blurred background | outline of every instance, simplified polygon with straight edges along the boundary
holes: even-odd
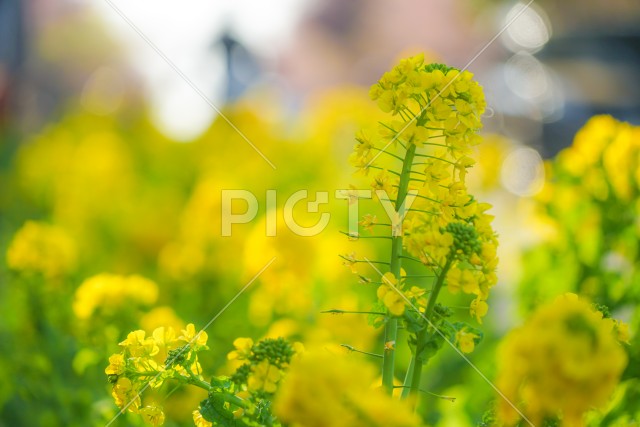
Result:
[[[329,231],[317,239],[304,239],[283,230],[275,240],[264,237],[264,212],[251,224],[241,225],[232,239],[220,240],[220,188],[253,190],[263,206],[265,190],[275,189],[287,195],[300,189],[327,190],[346,188],[354,180],[347,160],[356,130],[380,114],[367,97],[368,88],[401,57],[424,51],[429,59],[472,71],[485,90],[489,107],[484,119],[486,135],[471,191],[481,200],[491,201],[500,238],[500,280],[487,324],[488,343],[474,359],[485,372],[492,373],[495,342],[525,311],[512,301],[520,277],[519,260],[524,248],[538,242],[548,230],[530,222],[531,202],[544,187],[544,162],[572,143],[576,131],[594,114],[610,114],[618,119],[640,125],[640,3],[635,0],[610,0],[606,2],[544,1],[527,2],[444,0],[289,0],[272,3],[242,0],[176,2],[104,0],[0,0],[0,248],[4,254],[28,219],[61,227],[75,248],[54,273],[38,266],[36,275],[1,267],[0,371],[13,379],[0,385],[0,425],[103,425],[116,412],[103,373],[107,358],[128,330],[166,325],[203,324],[274,255],[280,260],[260,278],[259,286],[224,319],[224,326],[209,332],[213,342],[211,360],[203,362],[212,372],[227,372],[225,357],[235,336],[289,336],[311,342],[345,342],[363,349],[377,349],[378,337],[365,320],[326,318],[317,313],[324,308],[369,309],[374,295],[362,289],[336,256],[354,249],[337,231],[346,227],[346,209],[339,202],[326,208],[337,213]],[[451,352],[440,360],[428,385],[436,392],[456,395],[466,411],[459,413],[448,402],[436,401],[438,425],[475,425],[492,397],[491,389],[467,372]],[[88,317],[76,311],[85,279],[104,272],[143,275],[157,282],[157,298],[142,300],[89,293],[97,309]],[[167,410],[168,425],[191,425],[190,412],[201,397],[179,389]],[[220,111],[278,167],[275,171],[219,116]],[[30,228],[34,235],[53,234],[44,245],[59,253],[60,233]],[[487,392],[478,394],[456,386],[462,378]],[[384,254],[387,248],[362,245],[359,254]],[[140,420],[124,417],[120,425],[134,425]],[[28,411],[35,401],[42,410]]]
[[[216,114],[158,53],[162,51],[216,106],[259,91],[270,91],[293,113],[311,96],[328,88],[349,84],[368,86],[404,52],[426,51],[445,62],[461,68],[524,6],[526,2],[488,1],[477,2],[404,0],[391,4],[381,1],[286,0],[275,7],[247,1],[192,2],[187,8],[167,2],[65,1],[1,1],[0,90],[3,123],[10,119],[26,131],[36,129],[64,109],[71,99],[80,98],[82,107],[102,115],[115,112],[126,103],[141,102],[148,105],[155,125],[165,134],[182,142],[196,138],[210,125]],[[545,157],[553,155],[590,115],[602,112],[614,113],[620,119],[638,121],[638,25],[640,6],[632,0],[585,3],[570,1],[560,3],[536,0],[470,67],[484,86],[495,114],[487,127],[539,149]]]

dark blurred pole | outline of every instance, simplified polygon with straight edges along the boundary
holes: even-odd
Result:
[[[12,113],[11,108],[16,102],[15,98],[25,54],[24,13],[23,4],[21,0],[0,0],[0,127],[4,124]]]
[[[214,42],[213,46],[221,45],[224,50],[226,70],[226,82],[225,99],[227,103],[237,100],[247,89],[253,82],[257,80],[260,74],[260,68],[254,56],[237,40],[231,35],[229,31],[224,31],[218,40]]]

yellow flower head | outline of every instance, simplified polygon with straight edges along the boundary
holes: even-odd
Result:
[[[509,363],[501,363],[496,386],[514,403],[520,402],[525,414],[534,424],[539,425],[545,417],[561,416],[567,425],[582,425],[582,416],[588,409],[601,407],[606,404],[618,382],[627,362],[627,355],[614,335],[610,319],[603,319],[602,313],[593,310],[590,304],[574,294],[565,294],[553,302],[539,308],[523,326],[513,331],[506,337],[499,350],[498,359]],[[499,417],[510,426],[519,420],[519,416],[512,407],[502,401],[499,407]]]
[[[39,273],[49,278],[57,277],[71,272],[75,269],[77,261],[77,253],[76,244],[62,228],[55,226],[33,221],[27,221],[15,234],[9,246],[7,253],[7,265],[13,270]]]
[[[150,357],[155,355],[159,352],[159,347],[153,337],[145,337],[146,332],[142,330],[137,330],[129,333],[126,339],[118,344],[133,357]]]
[[[248,359],[251,355],[251,351],[254,344],[252,338],[238,338],[234,340],[233,345],[237,349],[227,354],[228,360],[244,360]]]
[[[263,360],[253,368],[252,372],[249,376],[247,385],[250,391],[264,391],[268,393],[274,393],[277,389],[277,384],[282,376],[282,371],[275,366],[270,364],[268,360]]]
[[[473,352],[475,345],[475,341],[480,337],[473,333],[467,331],[463,329],[457,332],[455,338],[455,344],[462,352],[467,354]]]
[[[160,407],[153,405],[151,406],[147,406],[139,410],[139,412],[143,419],[145,423],[154,427],[164,425],[165,417],[164,413]]]
[[[206,332],[202,331],[197,332],[193,323],[189,323],[186,328],[182,330],[182,335],[178,339],[188,344],[189,344],[195,348],[200,347],[206,347],[208,336]]]
[[[123,354],[115,354],[109,357],[109,364],[105,371],[106,375],[114,375],[118,376],[124,373],[126,363]]]
[[[398,284],[398,281],[392,273],[388,272],[383,275],[382,280],[383,284],[378,287],[377,294],[380,301],[382,301],[392,315],[396,316],[400,316],[404,313],[405,307],[405,301],[400,292],[400,288]]]
[[[104,273],[88,278],[76,290],[72,308],[77,318],[84,320],[91,318],[96,311],[106,315],[114,315],[119,309],[138,305],[145,306],[153,304],[157,299],[159,293],[157,283],[137,275],[127,276],[122,276]]]
[[[281,386],[274,403],[274,412],[280,421],[289,425],[312,427],[367,427],[374,425],[393,427],[410,427],[422,425],[419,418],[406,403],[388,396],[380,387],[372,387],[378,376],[375,369],[362,361],[333,356],[327,353],[309,353],[297,363],[293,364]]]
[[[199,410],[195,410],[192,414],[193,414],[193,420],[196,427],[211,427],[213,426],[212,422],[207,421],[202,415]]]
[[[138,412],[138,409],[141,403],[141,400],[137,389],[135,389],[131,380],[125,377],[120,377],[114,385],[112,391],[112,395],[118,407],[123,408],[128,405],[127,410],[131,412]]]

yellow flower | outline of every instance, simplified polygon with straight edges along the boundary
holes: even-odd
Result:
[[[328,353],[309,353],[297,363],[293,364],[284,381],[274,402],[274,412],[280,421],[287,425],[311,427],[368,427],[372,426],[399,427],[409,427],[422,425],[419,418],[406,403],[388,396],[380,387],[372,387],[378,377],[376,369],[361,360],[357,361],[347,358],[334,356]]]
[[[249,376],[247,386],[250,391],[264,391],[268,393],[274,393],[277,389],[277,384],[283,373],[275,366],[270,364],[268,360],[264,360],[252,368],[252,372]]]
[[[253,340],[250,338],[238,338],[234,340],[233,345],[237,349],[227,354],[227,360],[245,360],[249,358],[252,354]]]
[[[485,300],[483,300],[478,297],[471,302],[470,309],[470,316],[475,317],[478,323],[482,324],[482,318],[487,314],[488,310],[488,305]]]
[[[373,233],[373,228],[377,223],[377,217],[374,215],[368,214],[367,213],[359,223],[362,227],[366,229],[369,233]]]
[[[123,408],[128,405],[127,411],[138,412],[141,401],[138,391],[133,386],[131,380],[125,377],[119,377],[112,390],[112,395],[118,407]]]
[[[300,342],[294,342],[293,345],[294,352],[295,352],[291,359],[292,363],[298,360],[302,357],[306,350],[304,344]]]
[[[154,308],[140,318],[140,322],[141,328],[147,331],[152,331],[162,326],[171,327],[174,331],[183,329],[185,326],[184,322],[175,312],[170,306],[160,306]]]
[[[589,303],[572,294],[565,294],[553,302],[538,308],[524,326],[513,331],[506,337],[498,352],[498,360],[510,363],[499,363],[497,386],[511,402],[523,402],[522,410],[535,425],[540,425],[545,417],[561,416],[566,425],[582,425],[582,416],[586,411],[606,405],[627,363],[627,355],[614,335],[609,319],[602,319],[602,313],[594,311]],[[509,425],[514,425],[520,418],[511,406],[501,401],[498,413],[501,420]]]
[[[626,344],[630,344],[630,338],[629,325],[619,320],[613,319],[607,319],[612,321],[612,330],[617,340],[622,343]]]
[[[410,289],[404,292],[405,297],[410,300],[415,298],[418,307],[422,308],[426,308],[427,301],[424,297],[426,290],[422,288],[413,285]]]
[[[383,284],[378,287],[377,294],[378,298],[382,301],[392,315],[396,316],[400,316],[404,313],[405,307],[405,302],[399,291],[398,281],[392,273],[388,272],[383,275],[382,280]]]
[[[193,323],[189,323],[186,328],[182,330],[182,335],[178,339],[183,341],[186,343],[197,346],[201,346],[203,347],[207,345],[208,336],[206,332],[202,331],[196,333],[195,327]]]
[[[159,348],[155,341],[152,337],[145,338],[146,332],[143,330],[137,330],[129,333],[126,339],[118,344],[133,357],[150,357],[155,355],[159,352]]]
[[[152,305],[158,298],[158,285],[152,281],[137,275],[127,276],[122,276],[105,273],[90,277],[81,284],[76,291],[72,307],[77,318],[85,320],[91,318],[97,310],[106,315],[114,315],[120,308],[138,305]]]
[[[139,412],[143,419],[145,423],[155,427],[155,426],[159,426],[163,425],[165,420],[165,416],[161,408],[154,405],[152,406],[147,406],[141,409]]]
[[[449,233],[442,233],[435,227],[433,227],[425,233],[424,240],[424,251],[433,259],[438,263],[442,264],[450,252],[450,248],[453,244],[453,236]]]
[[[193,420],[196,427],[213,427],[213,426],[212,422],[206,421],[198,409],[192,412],[193,416]]]
[[[124,372],[126,363],[123,354],[114,354],[109,357],[109,364],[105,371],[106,375],[122,375]]]
[[[479,336],[470,332],[463,330],[461,330],[456,332],[455,341],[456,345],[462,352],[467,354],[473,352],[475,345],[475,340],[479,338]]]
[[[159,348],[164,359],[167,356],[169,351],[179,347],[179,345],[174,329],[170,327],[161,326],[153,331],[152,336],[155,343]]]
[[[372,189],[374,192],[379,191],[385,191],[389,199],[394,193],[394,189],[392,179],[389,174],[386,170],[381,170],[375,175],[374,179],[371,184]]]
[[[461,290],[467,294],[479,294],[480,290],[478,278],[474,271],[469,269],[461,269],[457,267],[453,267],[447,272],[446,281],[448,290],[453,294],[457,293]]]
[[[40,273],[49,278],[57,277],[71,272],[75,269],[77,261],[76,244],[62,228],[34,221],[27,221],[15,234],[9,246],[7,253],[7,265],[14,270]]]

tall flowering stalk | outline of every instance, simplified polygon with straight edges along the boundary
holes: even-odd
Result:
[[[475,296],[469,306],[470,313],[480,324],[487,311],[489,290],[497,281],[495,273],[498,260],[496,256],[497,239],[491,226],[492,216],[485,213],[491,205],[478,203],[467,191],[465,180],[468,170],[475,162],[471,157],[472,147],[480,142],[477,132],[482,126],[480,119],[486,105],[482,90],[471,73],[439,64],[425,64],[423,54],[403,60],[371,87],[370,96],[391,119],[379,122],[377,130],[363,129],[356,136],[357,143],[349,161],[363,176],[374,177],[371,186],[382,203],[392,203],[391,224],[378,223],[376,217],[367,214],[359,224],[371,231],[391,226],[390,262],[374,261],[372,265],[389,265],[380,282],[364,277],[364,282],[380,284],[377,290],[379,322],[384,324],[384,346],[382,368],[382,384],[390,392],[394,389],[396,344],[399,325],[403,325],[410,334],[409,342],[412,356],[403,387],[402,396],[418,395],[423,366],[443,344],[446,338],[465,353],[471,352],[482,336],[480,331],[462,322],[450,323],[451,311],[437,301],[444,286],[453,294],[461,292]],[[405,261],[422,264],[428,274],[406,274],[403,267]],[[348,265],[369,261],[351,256],[344,257]],[[371,233],[378,237],[389,236]]]

